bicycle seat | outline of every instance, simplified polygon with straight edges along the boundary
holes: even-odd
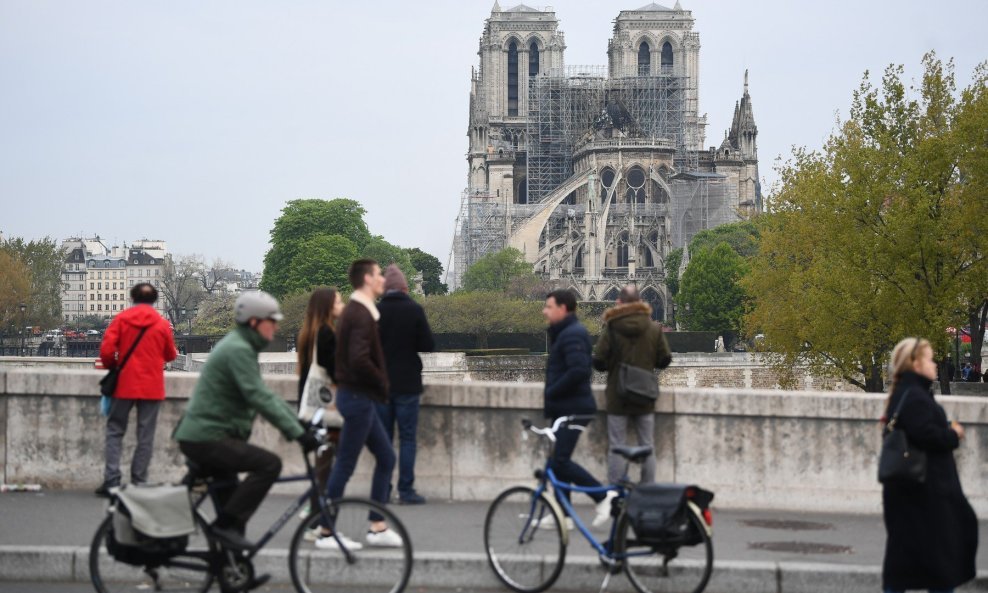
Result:
[[[653,448],[650,446],[640,446],[636,447],[626,446],[616,446],[611,449],[612,452],[621,456],[631,462],[641,462],[653,452]]]

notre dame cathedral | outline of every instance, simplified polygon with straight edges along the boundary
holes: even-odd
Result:
[[[479,42],[480,65],[471,78],[469,121],[468,186],[462,197],[454,244],[453,285],[458,285],[464,271],[482,256],[511,246],[520,250],[538,273],[560,287],[573,289],[584,301],[614,300],[620,287],[632,281],[652,307],[656,319],[665,320],[670,301],[664,283],[664,260],[671,250],[686,245],[697,231],[737,220],[762,209],[757,160],[757,135],[745,71],[743,95],[735,107],[732,125],[719,147],[704,148],[706,116],[699,113],[699,36],[691,13],[676,2],[674,9],[654,4],[618,13],[608,45],[606,66],[568,66],[564,64],[565,40],[554,11],[520,5],[503,10],[496,1]]]

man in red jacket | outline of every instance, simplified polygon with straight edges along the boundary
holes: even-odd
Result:
[[[134,306],[118,314],[111,322],[105,333],[100,350],[100,358],[105,368],[110,369],[120,365],[137,340],[140,339],[120,373],[107,418],[104,483],[95,491],[98,496],[108,496],[108,489],[121,485],[120,461],[123,438],[125,434],[131,409],[137,407],[137,444],[131,464],[131,482],[135,484],[147,482],[160,402],[165,398],[164,381],[164,364],[176,359],[177,353],[169,323],[152,307],[159,296],[155,287],[148,283],[139,283],[132,288],[130,293]]]

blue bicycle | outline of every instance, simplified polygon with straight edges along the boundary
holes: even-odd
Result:
[[[510,588],[521,593],[536,593],[550,588],[562,573],[571,529],[576,528],[596,552],[606,572],[602,589],[606,588],[611,575],[624,571],[635,589],[641,593],[701,593],[707,585],[713,568],[712,515],[709,506],[714,494],[695,486],[675,484],[636,484],[626,481],[593,489],[560,482],[549,466],[557,431],[570,424],[586,423],[593,416],[569,416],[557,418],[551,427],[539,428],[523,420],[524,429],[542,437],[550,444],[545,466],[535,472],[536,487],[518,486],[507,489],[495,498],[488,511],[484,527],[484,543],[490,565],[499,579]],[[607,539],[602,542],[597,540],[570,501],[568,492],[603,493],[615,490]],[[613,451],[627,459],[629,465],[644,460],[652,451],[651,447],[615,447]]]

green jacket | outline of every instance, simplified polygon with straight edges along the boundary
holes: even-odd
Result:
[[[604,324],[593,353],[593,366],[598,370],[608,372],[606,391],[606,413],[620,415],[637,415],[654,412],[653,405],[627,401],[616,394],[618,374],[615,370],[621,362],[648,370],[666,368],[672,360],[669,346],[660,325],[651,321],[651,307],[641,301],[616,306],[606,311],[603,318]]]
[[[232,438],[246,441],[249,437],[258,412],[290,439],[294,440],[304,432],[291,407],[280,397],[267,388],[262,381],[258,361],[258,353],[267,342],[254,330],[240,325],[216,344],[203,368],[185,413],[172,437],[178,441],[206,442]]]

